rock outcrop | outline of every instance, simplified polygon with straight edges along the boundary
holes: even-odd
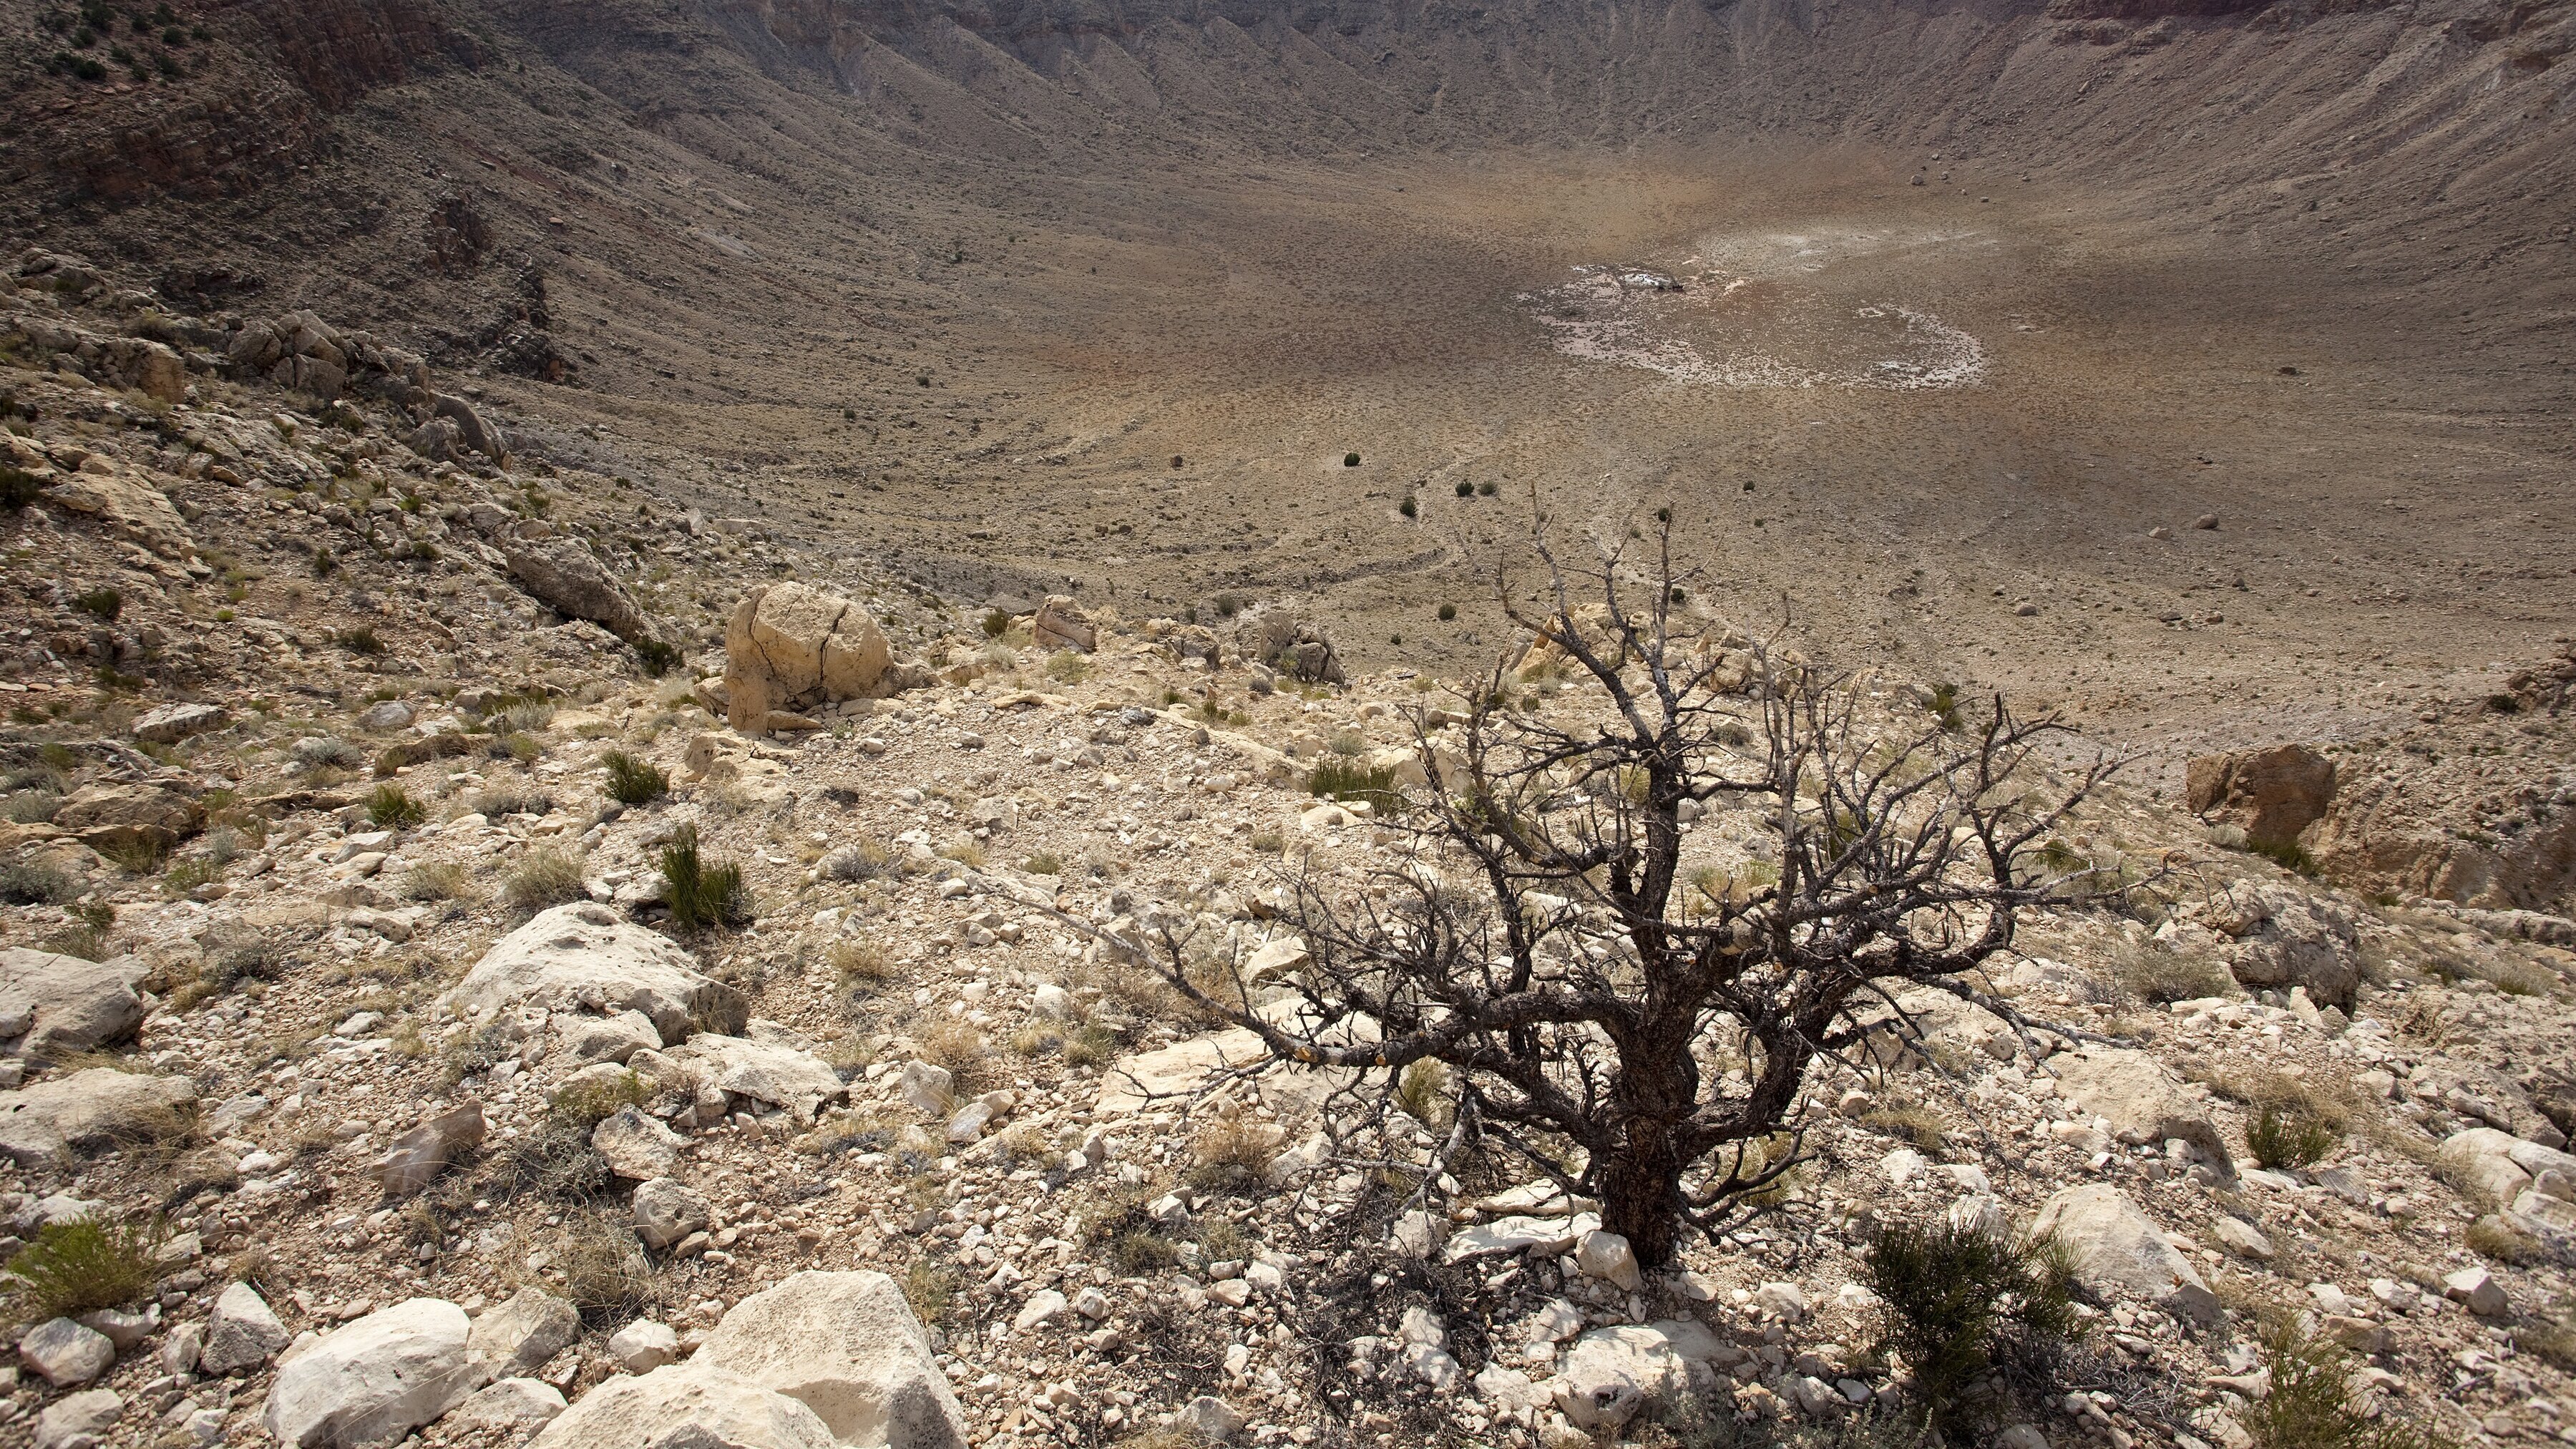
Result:
[[[2183,1140],[2222,1183],[2234,1182],[2236,1173],[2232,1155],[2203,1103],[2190,1096],[2179,1079],[2146,1052],[2090,1045],[2077,1053],[2055,1055],[2047,1065],[2057,1075],[2059,1095],[2083,1114],[2107,1120],[2112,1137],[2125,1144],[2159,1146],[2171,1140]]]
[[[2204,819],[2225,820],[2242,828],[2248,841],[2259,846],[2295,845],[2302,831],[2325,814],[2337,784],[2335,763],[2307,746],[2292,744],[2265,749],[2194,758],[2187,766],[2186,805]]]
[[[772,722],[774,717],[829,702],[886,697],[907,683],[909,672],[896,665],[888,642],[866,611],[850,601],[790,581],[750,590],[735,608],[726,635],[727,662],[724,683],[729,722],[742,733],[759,734],[793,725]]]

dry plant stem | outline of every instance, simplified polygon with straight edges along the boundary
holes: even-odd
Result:
[[[1608,724],[1565,726],[1502,708],[1500,668],[1472,701],[1452,766],[1416,720],[1428,777],[1412,860],[1379,876],[1386,900],[1331,901],[1303,874],[1288,882],[1311,959],[1290,983],[1300,1011],[1283,1022],[1254,1011],[1237,962],[1222,1000],[1185,973],[1185,938],[1164,927],[1152,948],[1122,940],[1198,1009],[1253,1031],[1277,1060],[1383,1077],[1380,1116],[1404,1067],[1433,1058],[1457,1072],[1462,1110],[1569,1189],[1603,1201],[1604,1221],[1652,1265],[1670,1261],[1683,1230],[1730,1231],[1798,1159],[1794,1116],[1811,1063],[1858,1049],[1903,988],[1930,984],[1995,1013],[2026,1036],[2034,1023],[1957,978],[2011,945],[2019,911],[2097,883],[2094,867],[2054,875],[2031,865],[2032,851],[2114,768],[2098,759],[2063,790],[2041,794],[2030,781],[2033,747],[2062,726],[2014,718],[2000,705],[1965,739],[1934,727],[1891,742],[1870,731],[1859,689],[1752,640],[1743,698],[1720,687],[1726,652],[1706,622],[1676,615],[1669,532],[1635,604],[1615,545],[1579,574],[1557,560],[1544,518],[1533,536],[1554,606],[1525,614],[1506,575],[1499,590],[1507,614],[1564,653],[1607,697]],[[1718,801],[1757,812],[1779,852],[1779,881],[1687,916],[1679,908],[1683,803]],[[1582,1160],[1538,1146],[1542,1132],[1571,1141]],[[1348,1024],[1374,1022],[1379,1040],[1353,1040]]]

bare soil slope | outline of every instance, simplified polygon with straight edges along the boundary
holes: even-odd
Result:
[[[1146,613],[1314,590],[1364,661],[1472,662],[1496,640],[1478,548],[1513,533],[1527,488],[1561,509],[1678,505],[1719,589],[1756,614],[1787,600],[1830,646],[2078,710],[2167,754],[2201,743],[2411,719],[2415,690],[2475,692],[2490,663],[2542,653],[2569,610],[2568,478],[2571,16],[2565,6],[2230,7],[1793,5],[1105,5],[250,3],[188,11],[182,45],[124,27],[80,50],[49,7],[11,0],[6,230],[157,271],[167,292],[259,310],[306,303],[484,370],[533,453],[634,477],[659,496],[847,545],[965,599],[1066,590]],[[1677,368],[1567,352],[1559,289],[1587,264],[1692,276],[1684,293],[1614,299],[1632,342]],[[1888,387],[1877,363],[1920,368],[1923,337],[1973,349],[1975,367],[1936,385]],[[120,49],[154,77],[50,75],[41,64]]]

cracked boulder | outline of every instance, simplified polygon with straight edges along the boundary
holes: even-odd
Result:
[[[693,1011],[711,1004],[724,989],[698,971],[694,957],[666,937],[629,922],[609,907],[588,901],[547,909],[493,946],[443,999],[452,1011],[481,1020],[523,1006],[606,1015],[628,1010],[641,1012],[665,1041],[687,1035]]]
[[[134,987],[149,970],[141,959],[126,955],[102,962],[26,948],[0,949],[0,1046],[12,1054],[45,1056],[64,1051],[92,1050],[131,1038],[144,1018],[143,1007]]]
[[[727,627],[725,693],[729,721],[738,732],[761,734],[773,728],[770,718],[832,702],[885,697],[901,687],[907,672],[896,665],[885,637],[867,612],[852,601],[790,581],[750,590],[736,607]]]

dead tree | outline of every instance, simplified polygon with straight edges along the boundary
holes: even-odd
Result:
[[[2053,792],[2040,791],[2033,747],[2060,725],[2014,718],[1998,699],[1982,723],[1952,730],[1918,713],[1910,725],[1871,707],[1864,689],[1685,611],[1666,526],[1649,567],[1635,570],[1610,546],[1579,571],[1559,562],[1542,519],[1535,549],[1548,581],[1530,610],[1502,588],[1505,611],[1544,644],[1578,686],[1539,712],[1506,701],[1513,674],[1499,666],[1451,731],[1416,728],[1428,777],[1407,820],[1420,848],[1353,899],[1334,899],[1301,878],[1294,913],[1310,955],[1283,985],[1193,978],[1175,941],[1156,953],[1165,979],[1202,1009],[1256,1032],[1276,1060],[1352,1072],[1390,1103],[1400,1073],[1424,1060],[1449,1067],[1462,1119],[1586,1197],[1647,1265],[1670,1262],[1687,1226],[1716,1235],[1742,1223],[1795,1163],[1799,1105],[1812,1068],[1828,1053],[1855,1057],[1909,986],[1932,985],[2026,1024],[1962,976],[2011,945],[2021,912],[2087,881],[2095,867],[2042,845],[2110,769],[2099,761]],[[1765,860],[1695,868],[1690,820],[1704,812],[1758,836]]]

